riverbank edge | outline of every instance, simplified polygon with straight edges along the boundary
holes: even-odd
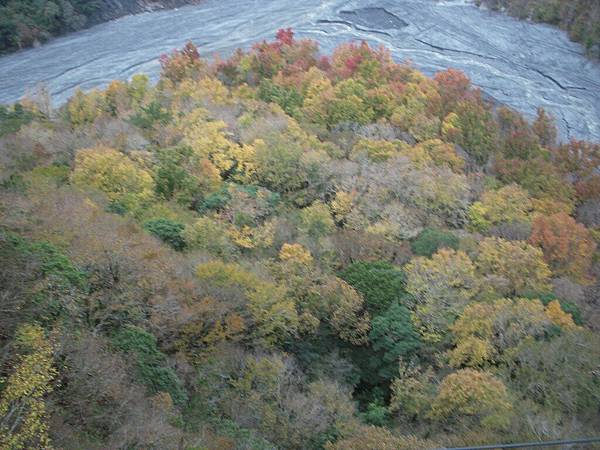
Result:
[[[583,49],[583,55],[590,60],[596,62],[600,62],[600,41],[596,42],[588,48],[581,40],[573,38],[569,30],[563,26],[542,20],[536,20],[530,15],[525,17],[521,17],[517,14],[511,13],[506,7],[500,6],[495,6],[490,4],[490,0],[471,0],[473,4],[479,8],[488,10],[489,11],[495,13],[503,14],[528,23],[537,24],[544,24],[546,25],[562,31],[568,36],[570,41],[580,45]]]
[[[42,42],[37,40],[32,43],[13,50],[0,52],[0,57],[13,54],[33,48],[43,46],[57,38],[69,35],[84,30],[91,28],[97,25],[115,20],[126,16],[158,11],[174,9],[181,7],[200,4],[204,0],[102,0],[102,7],[94,14],[86,18],[86,23],[82,28],[57,34],[52,35],[47,39]]]

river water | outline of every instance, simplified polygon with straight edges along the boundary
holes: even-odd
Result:
[[[600,142],[600,64],[585,59],[582,47],[569,41],[564,33],[549,26],[521,22],[506,16],[477,8],[465,0],[206,0],[199,5],[126,17],[57,39],[39,48],[26,50],[0,58],[0,103],[15,102],[29,88],[45,83],[57,104],[64,102],[77,87],[85,89],[106,85],[111,79],[126,79],[139,72],[148,73],[154,81],[159,73],[158,57],[190,40],[196,43],[204,55],[219,53],[224,55],[238,47],[246,48],[258,40],[271,39],[278,28],[292,27],[300,37],[308,37],[319,41],[323,52],[328,52],[341,42],[358,39],[387,46],[398,61],[407,60],[429,75],[449,67],[461,69],[469,75],[475,84],[497,100],[533,117],[538,106],[542,106],[554,114],[563,139],[576,138]]]

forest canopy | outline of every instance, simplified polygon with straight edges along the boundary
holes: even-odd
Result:
[[[262,42],[224,58],[204,59],[193,42],[161,58],[162,76],[155,86],[142,73],[127,81],[113,81],[104,90],[78,91],[64,106],[53,110],[46,95],[33,95],[0,110],[0,448],[12,449],[56,448],[73,449],[419,449],[592,436],[600,427],[600,328],[599,323],[600,145],[582,141],[558,142],[553,118],[541,109],[532,122],[509,108],[489,103],[464,73],[450,69],[429,78],[408,64],[394,62],[386,49],[352,41],[323,56],[314,40],[297,39],[291,29],[281,29],[272,42]]]
[[[13,51],[20,48],[33,46],[36,42],[43,42],[52,36],[81,29],[87,24],[89,17],[99,10],[102,3],[98,0],[0,0],[0,54],[9,51]]]

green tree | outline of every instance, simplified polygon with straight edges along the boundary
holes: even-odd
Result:
[[[365,310],[364,299],[358,292],[347,283],[336,277],[332,277],[320,290],[321,297],[324,301],[325,317],[320,318],[327,321],[338,334],[339,338],[355,345],[360,345],[365,344],[368,340],[368,333],[370,325],[370,316]]]
[[[425,369],[420,365],[410,362],[400,361],[397,377],[392,381],[391,388],[391,396],[389,408],[391,412],[409,421],[413,421],[425,418],[430,410],[433,399],[436,394],[436,386],[434,373],[431,367]]]
[[[225,226],[213,217],[208,216],[198,217],[195,222],[187,225],[181,234],[185,242],[186,246],[192,249],[199,249],[204,250],[216,256],[227,257],[237,252],[228,234]]]
[[[84,93],[78,89],[67,104],[68,117],[71,124],[75,127],[93,123],[97,117],[99,117],[105,108],[104,102],[104,98],[96,89],[88,93]]]
[[[9,17],[4,8],[0,8],[0,52],[11,50],[17,48],[19,42],[18,41],[17,33],[18,31],[17,25],[11,17]]]
[[[412,250],[416,255],[430,257],[441,248],[448,248],[457,250],[459,245],[459,240],[453,233],[433,228],[425,228],[411,243]]]
[[[533,209],[533,205],[526,191],[515,184],[511,184],[496,191],[486,191],[482,196],[480,201],[474,203],[469,210],[469,219],[473,228],[479,231],[486,231],[490,226],[502,223],[519,222],[530,222],[530,215]]]
[[[489,109],[479,97],[474,100],[463,100],[458,102],[454,112],[451,112],[445,119],[442,125],[442,135],[463,147],[478,163],[483,164],[486,162],[494,150],[497,136],[497,127]]]
[[[420,346],[420,338],[412,323],[410,311],[404,306],[395,302],[390,306],[388,310],[373,319],[371,330],[369,337],[373,350],[381,354],[375,356],[377,363],[379,376],[388,380],[394,377],[397,373],[399,361],[402,359],[409,360],[418,350]]]
[[[257,341],[268,347],[296,335],[299,327],[299,319],[296,305],[292,299],[288,297],[286,288],[272,282],[263,280],[253,273],[236,264],[219,261],[214,261],[201,264],[197,267],[196,273],[198,278],[204,285],[213,289],[231,289],[234,293],[237,289],[243,298],[253,326],[252,331]]]
[[[359,81],[350,78],[342,81],[324,92],[315,93],[315,97],[309,99],[305,113],[314,121],[328,127],[332,127],[337,124],[348,122],[362,124],[370,123],[375,118],[375,113],[371,107],[367,104],[367,91],[364,85]]]
[[[157,163],[154,170],[156,187],[155,188],[158,195],[167,200],[174,198],[180,203],[189,206],[192,202],[201,191],[201,181],[194,172],[195,166],[193,158],[194,154],[191,148],[184,146],[173,148],[159,149],[156,154]]]
[[[363,261],[351,264],[338,275],[364,296],[366,305],[370,313],[374,315],[386,310],[391,304],[399,302],[406,293],[405,288],[405,277],[402,271],[397,267],[389,263],[382,261],[369,262]]]
[[[474,303],[467,306],[461,315],[451,327],[456,347],[449,352],[450,365],[455,367],[466,366],[475,367],[498,363],[504,352],[519,345],[523,340],[529,337],[538,339],[555,334],[559,326],[561,330],[573,330],[575,326],[571,315],[563,311],[558,301],[554,300],[546,306],[538,299],[516,298],[518,299],[500,299],[490,303]]]
[[[186,247],[186,242],[182,235],[184,229],[184,225],[178,222],[164,218],[150,220],[144,223],[144,229],[145,229],[169,245],[176,250],[181,251]]]
[[[328,207],[324,204],[320,202],[315,202],[314,204],[301,210],[300,215],[300,220],[299,229],[311,237],[317,240],[331,233],[335,227],[335,224]]]
[[[181,381],[178,377],[174,370],[167,365],[166,356],[158,349],[155,336],[138,327],[132,325],[128,325],[116,332],[112,339],[113,345],[118,349],[131,355],[134,359],[136,363],[139,380],[147,386],[152,393],[163,392],[169,393],[174,402],[181,404],[187,400],[187,394]]]
[[[274,83],[270,80],[263,80],[259,87],[259,97],[266,102],[271,102],[276,103],[290,116],[295,117],[299,114],[299,110],[303,104],[303,97],[299,91],[293,87],[280,86]]]
[[[173,119],[169,111],[165,110],[161,104],[157,101],[153,101],[147,105],[140,106],[140,110],[131,117],[131,123],[136,126],[143,129],[151,129],[154,125],[165,126]],[[134,99],[139,95],[142,95],[139,90],[131,90],[130,92]]]

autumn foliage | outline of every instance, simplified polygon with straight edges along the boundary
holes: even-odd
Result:
[[[112,83],[103,91],[78,92],[60,109],[43,114],[34,100],[0,110],[0,422],[0,448],[149,448],[422,449],[592,434],[597,428],[598,401],[597,244],[600,221],[597,144],[576,141],[558,144],[553,119],[541,109],[532,124],[516,111],[491,105],[462,72],[450,69],[429,78],[406,63],[395,62],[387,49],[362,42],[343,43],[329,55],[320,55],[317,43],[282,28],[273,41],[263,41],[224,58],[204,59],[192,43],[161,58],[162,78],[153,85],[145,74]]]
[[[543,250],[545,258],[556,274],[569,276],[584,282],[589,281],[589,272],[596,246],[591,234],[584,225],[578,223],[571,217],[563,213],[559,213],[548,217],[540,216],[534,221],[530,241],[533,245],[539,246]]]

